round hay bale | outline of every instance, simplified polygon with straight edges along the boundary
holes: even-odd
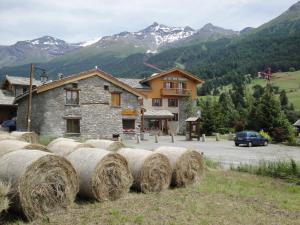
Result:
[[[79,175],[80,182],[80,186],[79,195],[85,197],[95,199],[98,201],[113,200],[119,199],[123,194],[128,192],[133,181],[131,173],[129,169],[127,161],[124,157],[117,153],[110,152],[106,150],[97,148],[80,148],[68,155],[67,158],[72,164],[77,171]]]
[[[11,136],[15,137],[19,140],[24,141],[35,144],[39,143],[39,139],[37,134],[33,132],[23,132],[15,131],[11,133]]]
[[[117,141],[106,140],[102,139],[91,139],[89,140],[88,140],[84,143],[92,145],[94,148],[98,148],[105,149],[109,151],[116,151],[126,146],[121,142]]]
[[[2,140],[4,141],[0,141],[0,157],[5,154],[9,153],[9,152],[21,149],[34,150],[39,150],[48,152],[47,148],[45,146],[38,144],[32,144],[27,142],[16,140]]]
[[[57,142],[62,141],[76,141],[74,139],[59,137],[61,138],[57,138],[51,141],[48,145],[48,147],[52,145]]]
[[[4,155],[0,159],[0,178],[5,182],[10,182],[11,186],[9,195],[12,210],[23,214],[29,221],[42,216],[49,212],[55,211],[63,208],[67,208],[74,201],[79,188],[79,181],[75,170],[69,161],[59,156],[52,154],[36,150],[17,150]]]
[[[71,139],[72,140],[62,140],[61,138],[61,140],[54,142],[47,146],[48,150],[51,152],[61,156],[66,156],[68,155],[77,149],[86,147],[88,148],[92,148],[92,146],[88,144],[75,141]]]
[[[5,140],[17,140],[17,138],[10,135],[8,134],[10,133],[0,133],[0,141]]]
[[[200,179],[203,173],[204,169],[204,163],[203,156],[198,152],[193,150],[189,150],[185,148],[175,147],[170,147],[162,146],[157,148],[154,152],[162,154],[166,156],[169,160],[173,169],[171,185],[178,187],[183,187],[196,181]]]
[[[158,192],[169,187],[171,180],[172,171],[170,163],[167,157],[161,154],[141,149],[122,148],[117,152],[126,158],[128,162],[130,170],[131,170],[134,180],[132,187],[135,190],[140,191],[144,193],[151,192]]]
[[[10,185],[1,181],[0,182],[0,216],[3,211],[7,211],[7,210],[9,206],[8,193],[9,193]]]

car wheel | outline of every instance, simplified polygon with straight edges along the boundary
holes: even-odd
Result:
[[[239,144],[237,143],[235,143],[235,146],[239,146]]]
[[[252,147],[252,142],[250,142],[246,145],[249,147]]]
[[[268,142],[266,140],[264,143],[264,146],[268,146]]]

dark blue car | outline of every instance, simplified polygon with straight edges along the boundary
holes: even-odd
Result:
[[[269,142],[269,140],[261,135],[257,132],[253,131],[243,131],[237,133],[235,139],[235,145],[238,146],[241,144],[247,145],[248,147],[255,146],[267,146]]]

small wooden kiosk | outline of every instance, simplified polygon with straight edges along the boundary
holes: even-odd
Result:
[[[201,133],[200,126],[201,118],[199,117],[191,117],[184,121],[186,121],[186,138],[191,141],[193,138],[197,138],[198,142],[200,139],[200,135],[201,137],[200,131]]]

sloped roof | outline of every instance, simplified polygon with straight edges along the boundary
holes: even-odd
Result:
[[[29,77],[22,77],[16,76],[6,75],[6,79],[10,84],[15,85],[28,85],[30,84],[30,80]],[[34,79],[33,80],[33,85],[38,86],[42,85],[42,82],[38,80]]]
[[[293,125],[296,126],[300,126],[300,119],[296,121]]]
[[[5,90],[1,89],[0,90],[0,105],[13,105],[14,103],[14,97],[15,96],[11,95],[11,93]]]
[[[199,83],[203,83],[205,82],[196,76],[186,71],[179,68],[174,68],[169,70],[168,70],[160,72],[161,73],[155,74],[147,78],[142,80],[141,83],[144,83],[149,81],[160,77],[171,73],[174,72],[178,72],[182,74],[190,79],[196,81],[194,82],[201,84]]]
[[[139,79],[123,78],[116,78],[118,79],[122,82],[132,87],[132,88],[141,89],[149,89],[150,87],[140,83],[142,80],[143,79]]]
[[[77,74],[73,74],[63,78],[63,79],[53,81],[42,85],[37,87],[38,88],[33,89],[33,92],[36,92],[37,94],[56,88],[64,85],[70,83],[74,82],[91,77],[96,76],[100,77],[131,93],[139,97],[145,96],[141,93],[137,91],[132,87],[107,73],[98,69],[91,69]],[[18,101],[27,95],[28,95],[28,91],[22,95],[18,96],[14,101]]]
[[[173,118],[174,116],[170,111],[166,110],[162,110],[150,109],[146,109],[146,112],[144,112],[144,117],[147,118],[163,118],[161,119],[166,118]]]
[[[199,117],[190,117],[184,121],[188,122],[194,122],[200,119]]]

